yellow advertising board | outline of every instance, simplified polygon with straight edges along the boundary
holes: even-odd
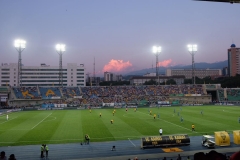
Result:
[[[235,130],[234,132],[233,130],[233,135],[234,143],[239,145],[240,143],[240,130]]]
[[[220,132],[215,132],[215,145],[222,146],[229,146],[230,144],[230,139],[229,134],[225,131],[218,131]]]

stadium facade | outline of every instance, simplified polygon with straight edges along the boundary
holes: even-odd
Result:
[[[222,70],[220,69],[195,69],[195,71],[194,72],[196,77],[201,78],[201,79],[206,77],[209,76],[222,76]],[[166,72],[166,76],[179,76],[181,75],[185,76],[186,79],[191,79],[192,77],[192,69],[167,69]]]
[[[44,64],[39,65],[41,66],[22,66],[21,81],[22,81],[21,86],[58,86],[59,84],[59,66],[52,66]],[[75,63],[68,63],[67,66],[63,66],[63,86],[84,86],[86,85],[85,80],[85,69],[83,64],[80,64],[79,66]],[[8,85],[13,86],[17,86],[18,78],[18,64],[16,63],[5,63],[0,66],[0,86],[6,86]]]
[[[232,44],[230,49],[228,49],[228,64],[229,76],[236,76],[236,74],[240,74],[240,48],[236,48],[236,45],[234,44]]]

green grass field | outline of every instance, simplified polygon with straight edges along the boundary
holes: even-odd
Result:
[[[60,110],[38,111],[22,111],[9,114],[9,121],[6,120],[6,115],[0,115],[0,146],[26,145],[33,144],[40,144],[45,143],[49,144],[60,143],[74,143],[82,141],[83,138],[86,133],[91,137],[91,141],[113,141],[118,140],[137,139],[144,136],[150,136],[159,135],[158,131],[161,126],[164,135],[175,134],[187,134],[190,136],[195,136],[205,134],[205,133],[212,134],[216,131],[228,130],[231,134],[233,130],[240,130],[240,123],[238,123],[238,118],[240,115],[240,107],[224,106],[202,106],[198,107],[172,107],[152,108],[139,108],[135,113],[133,108],[130,108],[126,113],[125,109],[116,109],[115,115],[112,114],[113,109],[93,109],[91,113],[87,110]],[[191,131],[191,124],[195,124],[196,133]],[[180,117],[182,116],[184,120],[182,124],[180,121]],[[111,119],[115,120],[113,124],[109,123]],[[153,114],[157,115],[156,119],[153,118]],[[152,115],[149,114],[149,109],[152,111]],[[199,113],[203,110],[203,116]],[[100,112],[102,113],[102,117],[99,116]],[[180,116],[176,115],[179,111]],[[158,113],[160,114],[160,118],[158,118]],[[174,108],[176,112],[174,115]]]

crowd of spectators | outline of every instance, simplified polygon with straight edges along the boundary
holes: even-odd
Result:
[[[1,151],[0,156],[0,160],[16,160],[15,155],[13,154],[10,155],[9,158],[7,158],[6,153],[3,151]]]
[[[51,99],[53,97],[62,97],[61,94],[59,87],[39,87],[39,89],[42,99]]]
[[[15,94],[17,99],[34,99],[41,98],[38,92],[38,91],[37,87],[14,87],[13,90]]]
[[[145,100],[149,103],[157,103],[157,101],[164,101],[168,100],[170,95],[180,94],[184,95],[185,94],[199,94],[203,95],[204,93],[202,85],[168,85],[160,86],[154,85],[156,86],[118,86],[100,87],[102,86],[96,87],[82,87],[81,90],[81,95],[83,99],[81,100],[81,104],[98,105],[102,103],[125,103],[126,105],[131,104],[137,104],[141,101]]]
[[[39,97],[42,99],[64,99],[66,104],[75,105],[83,105],[100,106],[104,103],[110,103],[127,104],[125,105],[134,104],[138,104],[142,101],[147,101],[149,104],[156,103],[159,101],[169,101],[169,97],[174,95],[181,96],[185,94],[199,94],[203,95],[204,93],[202,85],[189,85],[183,84],[181,85],[167,85],[135,86],[104,86],[82,87],[62,87],[64,88],[56,87],[23,87],[19,88],[17,87],[13,88],[15,94],[18,99],[23,99],[32,95],[32,97]],[[26,95],[26,97],[23,96]]]
[[[62,93],[64,97],[69,98],[74,98],[76,96],[80,96],[80,91],[78,87],[63,87],[62,89]]]
[[[240,160],[240,151],[235,153],[231,153],[225,154],[220,153],[214,150],[209,151],[211,152],[206,153],[202,152],[198,152],[191,156],[189,155],[181,156],[179,153],[178,156],[174,157],[167,157],[169,158],[165,157],[161,158],[161,160]],[[137,157],[133,157],[135,158],[130,158],[127,160],[136,160],[140,159]],[[151,160],[151,158],[149,159],[145,159],[147,160]],[[160,160],[159,157],[158,159]]]

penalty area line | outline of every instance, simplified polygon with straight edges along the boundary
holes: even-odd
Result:
[[[163,122],[170,123],[171,124],[179,127],[185,129],[189,131],[192,131],[190,129],[186,128],[171,122],[167,121],[163,119],[158,119],[163,121],[165,121]],[[139,113],[145,114],[149,116],[152,116],[145,113],[141,112]],[[196,133],[199,133],[195,131],[193,131]]]
[[[33,127],[32,126],[31,130],[35,128],[37,126],[47,118],[53,113],[50,113],[50,114],[38,123]]]

